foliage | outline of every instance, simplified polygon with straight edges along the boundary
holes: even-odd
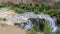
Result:
[[[57,11],[56,9],[51,9],[47,11],[46,14],[50,15],[51,16],[55,16]]]
[[[59,34],[60,34],[60,27],[58,28],[56,33]]]
[[[4,3],[0,3],[0,7],[5,7],[5,4]]]
[[[29,32],[28,30],[27,34],[36,34],[37,32],[37,27],[36,23],[34,23],[33,27]]]
[[[18,13],[23,13],[23,9],[20,9],[16,7],[13,9]]]
[[[3,19],[1,18],[0,18],[1,21]]]
[[[31,5],[27,4],[18,4],[20,5],[13,4],[9,2],[7,3],[0,3],[0,7],[10,7],[12,9],[16,10],[17,13],[21,13],[25,10],[29,10],[34,12],[35,13],[39,13],[44,12],[42,13],[48,14],[52,16],[55,15],[57,10],[56,11],[56,6],[54,7],[51,8],[53,9],[49,8],[49,7],[47,3],[45,2],[39,2],[36,4],[29,4]],[[51,15],[51,13],[52,13],[52,14]]]
[[[59,17],[60,19],[59,15],[60,17],[60,10],[59,12],[56,8],[56,6],[55,6],[51,8],[49,7],[47,3],[43,2],[39,2],[36,4],[29,4],[31,5],[25,4],[18,4],[20,5],[13,4],[9,2],[7,3],[0,3],[0,8],[4,7],[8,7],[14,10],[18,13],[21,13],[25,11],[25,10],[29,10],[34,12],[35,14],[40,13],[42,12],[51,16],[57,16],[58,20],[60,20]],[[52,34],[51,28],[46,21],[45,25],[46,24],[44,28],[44,34]],[[27,34],[36,34],[37,30],[37,27],[35,23],[34,26],[30,31],[29,30]],[[57,32],[58,32],[58,34],[60,33],[59,29],[60,30],[59,28]],[[1,17],[0,19],[1,21]],[[58,5],[59,5],[59,4],[58,3]],[[59,21],[59,23],[60,23],[60,22]]]
[[[21,11],[20,12],[21,8],[23,10],[28,10],[32,11],[36,13],[43,12],[44,8],[47,10],[47,4],[46,3],[44,4],[40,2],[41,3],[33,4],[29,4],[31,5],[26,4],[22,4],[16,5],[9,2],[7,3],[0,3],[0,7],[9,7],[15,10],[18,10],[16,11],[20,13]],[[45,6],[45,4],[46,4],[46,5]]]
[[[43,33],[44,31],[44,34],[52,34],[52,30],[47,21],[46,21],[44,29]]]

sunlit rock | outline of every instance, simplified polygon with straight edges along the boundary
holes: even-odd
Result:
[[[10,15],[15,14],[15,11],[14,10],[10,10],[6,8],[1,8],[0,11],[0,18],[3,17],[4,18]]]
[[[17,14],[17,13],[16,14],[14,10],[11,10],[7,8],[2,8],[0,9],[0,18],[1,18],[1,23],[4,22],[4,24],[13,25],[14,23],[23,23],[23,22],[26,22],[26,20],[23,19],[20,15],[20,14]],[[4,21],[4,17],[6,20]],[[6,21],[6,22],[5,22]]]
[[[14,25],[14,22],[9,20],[5,22],[7,23],[6,24],[10,25]]]

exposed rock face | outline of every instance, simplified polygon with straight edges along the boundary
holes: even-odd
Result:
[[[15,13],[15,12],[16,11],[5,8],[1,8],[0,11],[0,22],[6,24],[10,25],[14,25],[14,23],[22,23],[27,21],[23,19],[22,19],[20,15],[20,14]],[[6,19],[6,20],[5,21],[5,19]]]
[[[0,2],[1,2],[5,3],[10,2],[14,4],[20,4],[18,3],[28,4],[35,3],[39,2],[39,0],[0,0]],[[41,0],[41,1],[50,2],[50,1],[55,3],[60,1],[58,0]]]
[[[60,1],[60,0],[42,0],[40,1],[47,2],[54,2],[55,3]]]
[[[0,17],[2,17],[3,18],[8,16],[11,15],[15,14],[14,10],[10,10],[6,8],[4,9],[5,8],[1,8],[0,11]]]
[[[16,4],[22,3],[27,4],[34,3],[38,0],[0,0],[0,2],[7,3],[5,2],[10,2]]]

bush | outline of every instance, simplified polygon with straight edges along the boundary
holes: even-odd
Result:
[[[36,34],[37,32],[37,27],[36,23],[34,23],[33,28],[26,33],[29,34]]]
[[[60,27],[58,28],[56,33],[59,34],[60,34]]]
[[[44,34],[52,34],[52,30],[47,21],[46,21],[44,29],[43,33],[44,31]]]
[[[17,12],[15,13],[23,13],[24,10],[16,7],[13,9]]]

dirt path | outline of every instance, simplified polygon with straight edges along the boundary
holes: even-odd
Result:
[[[4,25],[3,27],[0,23],[0,34],[26,34],[26,31],[22,29],[19,27],[12,26]]]

